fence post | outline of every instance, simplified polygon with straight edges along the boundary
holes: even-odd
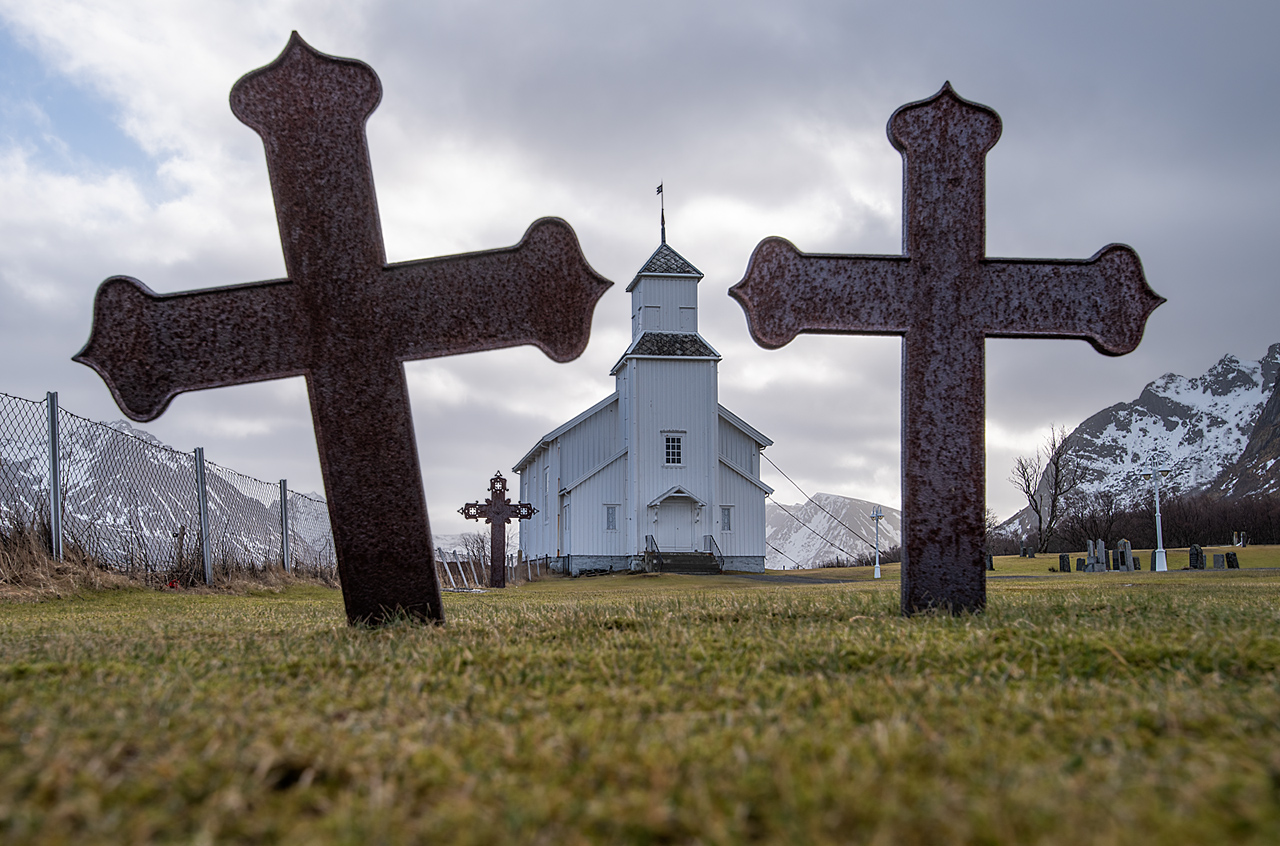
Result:
[[[211,547],[210,549],[209,526],[204,451],[202,447],[197,447],[194,452],[195,458],[196,480],[202,554],[206,585],[212,585]]]
[[[49,505],[50,509],[51,555],[55,560],[62,560],[63,554],[61,521],[62,511],[62,498],[59,454],[58,397],[57,392],[47,392],[50,477]]]
[[[279,480],[282,545],[282,552],[283,566],[286,573],[291,572],[291,563],[289,533],[288,502],[288,491],[286,478]]]
[[[437,552],[436,559],[438,563],[442,566],[448,579],[451,588],[457,590],[457,584],[448,565],[449,563],[441,547],[437,547],[436,552]],[[461,578],[461,568],[460,571]]]

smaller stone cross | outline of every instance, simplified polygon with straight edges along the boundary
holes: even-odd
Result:
[[[491,525],[491,549],[490,588],[504,588],[506,583],[505,576],[506,542],[505,526],[511,519],[524,520],[532,518],[538,510],[529,503],[513,503],[506,497],[507,483],[501,472],[496,472],[490,483],[490,497],[483,503],[474,502],[465,504],[458,512],[468,519],[483,519]]]

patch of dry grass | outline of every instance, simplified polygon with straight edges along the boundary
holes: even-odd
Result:
[[[0,602],[34,602],[72,598],[88,592],[145,588],[178,589],[197,594],[277,592],[302,585],[338,586],[333,576],[289,574],[279,568],[215,567],[213,585],[202,584],[203,574],[185,570],[167,575],[148,573],[151,583],[145,583],[129,575],[101,565],[78,548],[68,547],[61,561],[49,556],[47,541],[38,529],[30,526],[16,526],[0,534]]]
[[[0,535],[0,601],[37,601],[45,599],[59,599],[77,595],[85,591],[97,591],[135,586],[126,576],[94,566],[79,550],[68,550],[62,562],[48,556],[44,540],[36,529],[19,525]]]
[[[1280,818],[1280,576],[1246,571],[1208,580],[1175,573],[1162,580],[1054,577],[991,582],[989,611],[981,616],[900,618],[895,581],[800,585],[695,577],[555,579],[504,591],[445,595],[449,625],[348,629],[336,591],[297,587],[266,597],[144,591],[91,593],[69,602],[0,606],[0,834],[7,842],[486,843],[1097,843],[1275,842]]]

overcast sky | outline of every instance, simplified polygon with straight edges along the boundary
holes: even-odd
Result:
[[[34,399],[57,389],[64,409],[101,421],[122,418],[97,374],[70,360],[88,338],[94,290],[110,274],[132,275],[160,293],[280,277],[284,270],[260,138],[231,115],[227,93],[239,76],[276,58],[293,28],[322,52],[363,59],[378,72],[385,92],[367,130],[390,261],[511,245],[538,216],[561,215],[575,228],[591,265],[616,283],[596,308],[590,345],[581,359],[558,365],[530,347],[409,364],[407,369],[433,529],[447,534],[476,528],[455,513],[550,430],[613,391],[609,369],[630,340],[626,286],[659,242],[656,184],[664,181],[669,243],[706,274],[700,287],[701,333],[720,353],[720,402],[776,441],[767,454],[810,493],[824,491],[899,505],[900,340],[803,336],[778,352],[754,346],[739,307],[726,296],[761,238],[780,234],[808,252],[900,253],[901,162],[884,129],[896,106],[932,95],[944,83],[1001,114],[1004,135],[988,157],[987,255],[1084,259],[1112,241],[1136,248],[1152,287],[1170,301],[1155,312],[1136,353],[1105,358],[1084,341],[996,340],[987,342],[988,504],[1004,519],[1022,505],[1007,478],[1014,455],[1033,450],[1053,422],[1070,428],[1169,371],[1197,376],[1225,354],[1257,360],[1280,335],[1275,244],[1280,190],[1278,4],[1271,2],[785,2],[268,2],[175,3],[170,0],[0,1],[0,391]],[[296,379],[181,395],[147,430],[180,450],[203,446],[216,463],[305,491],[323,489],[304,385]],[[784,503],[803,498],[769,467],[764,475]]]

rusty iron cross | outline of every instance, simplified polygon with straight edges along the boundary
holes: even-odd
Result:
[[[490,588],[505,588],[506,525],[511,519],[522,520],[530,519],[537,513],[537,509],[529,503],[512,503],[506,495],[507,483],[501,472],[496,472],[489,485],[490,496],[483,504],[478,502],[466,503],[458,512],[468,519],[483,519],[491,525],[490,534]]]
[[[743,279],[729,292],[744,308],[753,339],[764,348],[781,348],[801,332],[902,335],[902,613],[938,607],[954,612],[982,610],[986,596],[983,554],[985,498],[985,337],[1084,338],[1103,354],[1120,356],[1137,348],[1149,314],[1164,301],[1147,285],[1138,256],[1128,246],[1109,244],[1088,260],[1035,260],[985,257],[985,156],[1000,137],[1001,121],[993,109],[961,99],[948,83],[932,98],[902,106],[890,118],[887,135],[904,160],[903,256],[803,254],[781,237],[765,239],[755,249]]]
[[[421,620],[444,620],[403,362],[532,343],[558,362],[576,358],[586,346],[593,308],[610,283],[588,265],[572,229],[561,219],[544,218],[533,223],[515,247],[393,264],[386,262],[365,131],[366,120],[381,100],[381,82],[368,64],[318,53],[294,33],[276,61],[241,78],[230,92],[233,113],[263,138],[288,278],[158,296],[134,278],[107,278],[97,292],[91,338],[75,359],[97,370],[126,414],[139,421],[155,419],[180,392],[301,375],[306,378],[348,621],[376,624],[399,612]]]

